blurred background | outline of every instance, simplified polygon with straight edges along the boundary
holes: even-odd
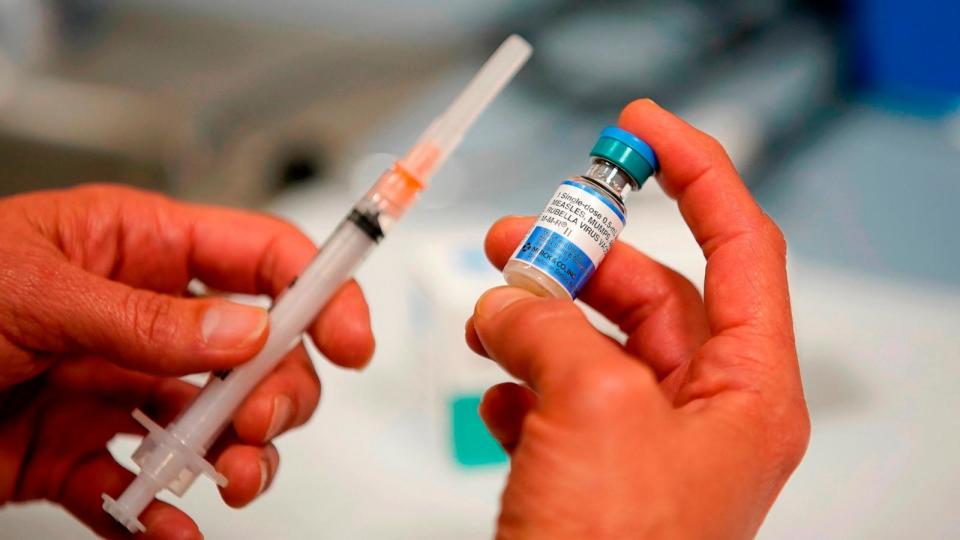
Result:
[[[413,213],[358,274],[371,303],[379,353],[363,376],[330,368],[316,355],[325,386],[321,409],[308,426],[279,441],[283,463],[269,495],[240,512],[224,508],[210,483],[199,482],[181,502],[210,538],[490,538],[506,468],[504,456],[485,432],[474,411],[483,389],[506,377],[463,345],[462,326],[480,292],[502,282],[479,251],[489,222],[502,214],[538,212],[561,178],[584,171],[595,136],[631,98],[649,96],[722,141],[753,192],[786,232],[801,363],[814,426],[810,450],[761,530],[760,538],[960,538],[955,502],[960,500],[960,390],[960,253],[960,212],[960,3],[931,0],[849,0],[843,3],[781,0],[700,0],[469,2],[285,0],[0,0],[0,195],[93,182],[122,182],[191,200],[256,208],[285,216],[320,241],[385,166],[408,147],[506,34],[518,31],[535,46],[532,62],[478,123]],[[671,202],[650,182],[628,202],[631,222],[623,237],[702,285],[703,259]],[[86,538],[91,534],[53,506],[35,503],[0,509],[0,537]],[[136,441],[118,438],[110,448],[126,464]]]

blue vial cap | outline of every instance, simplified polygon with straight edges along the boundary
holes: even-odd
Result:
[[[631,133],[615,126],[608,126],[602,130],[599,138],[591,151],[590,155],[602,158],[621,168],[635,180],[641,186],[647,178],[659,169],[659,164],[655,153],[651,147],[645,142]]]

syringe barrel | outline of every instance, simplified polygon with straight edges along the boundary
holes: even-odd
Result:
[[[348,219],[342,222],[324,244],[321,250],[290,287],[276,301],[269,314],[269,336],[262,350],[250,361],[226,373],[216,374],[171,427],[171,432],[187,446],[205,452],[230,421],[234,412],[253,389],[299,341],[302,333],[334,293],[349,277],[377,243],[368,233]]]

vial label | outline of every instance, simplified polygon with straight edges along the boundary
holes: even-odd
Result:
[[[528,263],[538,268],[560,284],[574,297],[585,284],[622,230],[625,224],[624,215],[616,205],[594,189],[568,179],[562,183],[526,238],[520,245],[512,258]]]

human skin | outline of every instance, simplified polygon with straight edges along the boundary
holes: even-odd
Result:
[[[480,298],[466,328],[467,342],[477,353],[490,357],[523,384],[500,384],[486,392],[479,411],[490,430],[512,457],[498,522],[499,539],[751,538],[806,449],[810,428],[800,380],[789,301],[784,238],[777,226],[756,204],[719,143],[648,100],[639,100],[624,108],[618,125],[648,142],[658,154],[662,169],[657,180],[677,205],[707,259],[704,295],[682,276],[622,242],[616,243],[579,298],[619,326],[628,336],[623,346],[595,330],[572,301],[541,298],[514,287],[493,288]],[[485,241],[491,262],[501,269],[530,227],[534,218],[506,218],[493,225]]]
[[[0,505],[43,498],[60,505],[100,535],[117,539],[131,535],[102,510],[101,492],[117,497],[134,476],[114,461],[105,445],[116,433],[144,434],[130,414],[138,406],[161,425],[171,421],[199,389],[177,376],[233,367],[253,357],[265,342],[269,331],[266,311],[215,297],[190,298],[186,288],[192,277],[219,291],[277,295],[317,252],[312,242],[294,227],[275,218],[242,211],[179,203],[162,196],[114,186],[89,186],[61,191],[37,192],[0,200]],[[242,507],[268,488],[280,462],[272,438],[307,421],[319,402],[320,382],[301,344],[254,390],[235,415],[232,425],[207,456],[229,480],[221,496],[229,506]],[[339,366],[360,369],[368,362],[374,347],[367,306],[356,282],[345,283],[308,330],[323,355]],[[169,539],[201,538],[197,525],[176,507],[155,500],[141,515],[146,538]]]

